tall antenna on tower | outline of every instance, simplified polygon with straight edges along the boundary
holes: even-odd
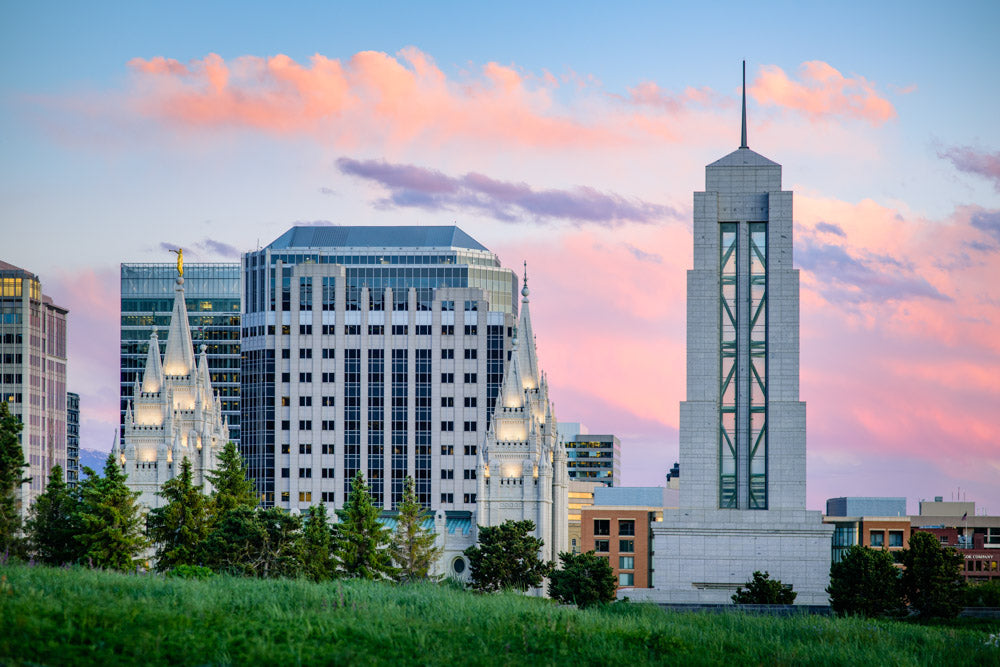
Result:
[[[742,97],[742,120],[741,143],[740,148],[744,149],[748,148],[747,141],[747,131],[746,108],[746,80],[745,71],[746,69],[745,60],[743,60],[743,74]]]

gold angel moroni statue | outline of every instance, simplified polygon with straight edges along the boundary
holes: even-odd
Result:
[[[180,248],[176,250],[170,250],[170,252],[177,254],[177,269],[179,277],[183,277],[183,250],[184,249]]]

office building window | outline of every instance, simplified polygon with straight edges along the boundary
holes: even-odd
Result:
[[[635,520],[619,520],[618,525],[618,534],[624,536],[635,536]]]
[[[441,493],[441,504],[450,504],[454,502],[454,493]]]
[[[628,539],[619,540],[619,551],[625,553],[630,553],[634,552],[634,540]]]
[[[598,553],[608,553],[610,550],[610,541],[602,539],[603,540],[595,540],[595,551]]]
[[[884,547],[884,531],[870,531],[870,545],[873,547]]]
[[[454,407],[454,397],[446,396],[441,396],[441,407]]]
[[[468,504],[477,502],[477,493],[466,493],[463,497],[464,503]]]
[[[634,569],[634,556],[619,556],[619,568],[622,569],[629,570]]]
[[[620,572],[619,575],[619,586],[634,586],[634,573],[628,572]]]
[[[454,479],[454,469],[441,469],[441,479],[445,480]]]
[[[606,519],[594,519],[594,535],[610,535],[610,520]]]
[[[903,531],[889,530],[889,547],[903,547]]]

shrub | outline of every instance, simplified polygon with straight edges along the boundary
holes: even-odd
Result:
[[[607,603],[615,600],[617,585],[613,570],[606,558],[595,555],[594,550],[583,554],[560,553],[559,557],[562,563],[562,568],[553,572],[550,576],[548,590],[550,597],[568,604],[575,604],[579,607],[584,608],[597,604]]]
[[[876,550],[853,544],[840,561],[831,566],[830,584],[825,591],[829,594],[832,610],[841,615],[849,614],[876,617],[899,612],[903,606],[899,580],[900,570],[895,566],[893,556],[888,551]]]
[[[992,581],[971,584],[966,588],[964,596],[964,606],[969,607],[1000,607],[1000,581],[996,580]]]
[[[784,585],[780,580],[770,579],[768,572],[755,571],[752,578],[746,585],[746,591],[743,587],[737,588],[737,593],[732,596],[733,604],[782,604],[786,605],[793,604],[797,595],[792,589],[791,585]]]
[[[529,535],[535,528],[533,521],[508,521],[492,527],[479,526],[479,544],[464,550],[470,564],[471,587],[481,592],[491,592],[509,589],[525,591],[529,588],[540,586],[544,577],[551,573],[554,564],[543,562],[538,555],[544,541]]]
[[[205,580],[214,576],[214,572],[209,567],[194,565],[179,565],[166,572],[167,577],[186,579]]]

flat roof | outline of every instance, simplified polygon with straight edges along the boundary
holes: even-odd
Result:
[[[489,252],[487,248],[455,225],[447,226],[294,226],[266,247],[273,250],[297,248],[457,248]]]

